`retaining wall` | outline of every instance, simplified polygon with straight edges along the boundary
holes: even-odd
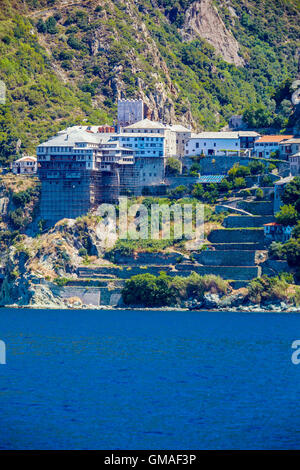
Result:
[[[177,263],[178,257],[182,257],[182,253],[174,253],[138,253],[135,257],[131,256],[115,256],[115,263],[117,264],[136,265],[140,266],[155,265],[163,266],[164,265],[172,265]]]
[[[103,305],[118,306],[121,301],[121,289],[119,288],[110,290],[110,289],[103,287],[96,288],[94,287],[84,287],[66,286],[60,289],[60,295],[63,299],[67,299],[72,297],[76,297],[80,298],[83,304],[99,306],[99,305]]]
[[[248,251],[263,250],[264,248],[264,241],[257,243],[226,243],[214,244],[212,245],[215,250],[227,251],[230,250],[237,250],[244,251],[244,250]]]
[[[189,270],[181,270],[176,274],[184,277],[188,277],[193,271],[197,273],[202,276],[204,275],[211,274],[219,276],[226,280],[230,280],[245,281],[250,280],[260,275],[260,268],[256,266],[244,267],[246,266],[241,267],[237,266],[230,267],[226,266],[195,266]]]
[[[214,230],[208,235],[208,240],[213,243],[249,243],[264,242],[264,233],[263,229],[217,229],[219,230]]]
[[[278,274],[282,272],[288,272],[292,271],[288,264],[287,261],[282,260],[270,260],[270,259],[261,265],[262,269],[262,274],[264,275],[273,276]]]
[[[66,286],[60,289],[60,297],[64,299],[67,299],[73,297],[77,297],[81,299],[82,303],[90,305],[100,306],[100,288],[96,288],[92,287],[90,288],[84,287]]]
[[[173,189],[179,186],[183,185],[188,187],[197,183],[198,177],[186,176],[175,176],[173,177],[167,177],[166,181],[166,185],[167,185],[169,189]]]
[[[273,215],[273,202],[269,201],[238,201],[237,206],[240,209],[242,209],[255,215]]]
[[[128,279],[135,275],[140,274],[144,274],[148,273],[156,275],[159,275],[162,271],[168,274],[171,270],[171,268],[167,266],[153,266],[139,267],[135,266],[131,267],[124,266],[123,268],[114,267],[84,268],[78,268],[78,276],[82,278],[84,277],[86,278],[101,277],[106,275],[113,276],[119,279]]]
[[[255,251],[221,251],[203,251],[200,253],[193,255],[195,259],[201,264],[209,266],[255,266]]]
[[[232,215],[225,218],[223,223],[224,227],[229,228],[233,228],[262,227],[264,224],[272,222],[275,220],[273,216],[236,216]]]

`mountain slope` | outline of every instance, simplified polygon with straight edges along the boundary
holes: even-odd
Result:
[[[36,144],[60,128],[80,122],[111,122],[115,118],[117,97],[141,97],[147,105],[149,117],[170,122],[179,121],[192,124],[194,128],[218,129],[224,126],[231,115],[243,113],[248,107],[249,121],[258,112],[270,126],[285,127],[293,110],[289,98],[289,89],[279,102],[275,98],[277,87],[288,79],[297,78],[300,23],[299,1],[271,0],[215,1],[167,0],[119,1],[81,0],[0,0],[0,78],[7,84],[7,106],[0,105],[0,156],[3,161],[15,157],[16,151],[33,151]]]

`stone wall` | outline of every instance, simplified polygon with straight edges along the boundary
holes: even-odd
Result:
[[[273,202],[269,201],[238,201],[237,206],[240,209],[242,209],[253,214],[254,215],[273,215]]]
[[[135,265],[139,266],[156,265],[160,266],[176,264],[178,261],[178,257],[182,257],[182,254],[174,252],[175,253],[139,253],[134,256],[115,256],[115,264]]]
[[[274,217],[272,216],[246,216],[240,215],[242,216],[235,216],[234,215],[226,217],[223,223],[224,227],[229,228],[244,228],[251,227],[255,228],[262,227],[264,224],[269,223],[274,221]]]
[[[209,266],[255,266],[255,251],[217,251],[203,251],[200,253],[193,255],[196,261],[202,264]]]
[[[234,166],[235,163],[239,163],[242,165],[248,166],[251,159],[237,156],[207,156],[201,160],[200,159],[201,175],[212,174],[216,175],[218,174],[222,174],[226,175],[230,169]]]
[[[264,233],[263,229],[229,229],[231,230],[223,229],[219,229],[211,232],[208,237],[208,240],[213,243],[255,243],[264,241]]]
[[[215,211],[218,215],[218,213],[227,212],[242,215],[246,215],[246,212],[248,212],[241,209],[236,208],[235,206],[237,203],[236,201],[232,203],[229,204],[231,205],[220,204],[215,206]]]
[[[169,189],[173,189],[179,186],[183,185],[187,187],[189,187],[197,183],[197,177],[187,176],[180,176],[176,177],[168,177],[166,180],[166,184],[168,185]]]
[[[192,271],[197,272],[200,276],[211,274],[219,276],[226,280],[230,280],[245,281],[250,280],[260,275],[260,268],[256,266],[244,267],[232,266],[234,267],[226,266],[195,266],[189,270],[183,269],[178,272],[177,275],[188,277]]]
[[[262,242],[254,243],[243,243],[239,242],[235,243],[227,243],[213,244],[214,249],[217,250],[225,251],[232,250],[249,251],[258,250],[263,250],[264,248],[264,241],[260,241]]]
[[[262,267],[262,274],[264,275],[273,276],[278,274],[282,272],[290,272],[291,270],[287,262],[288,261],[280,260],[272,260],[268,259],[266,262],[261,265]]]
[[[84,287],[66,286],[60,289],[60,294],[61,298],[66,299],[74,297],[78,297],[82,302],[84,304],[97,306],[101,305],[108,306],[118,306],[121,302],[121,293],[122,289],[118,288],[114,289],[110,289],[106,287]]]
[[[148,273],[158,275],[163,271],[169,274],[172,268],[167,266],[150,266],[138,267],[136,266],[130,267],[125,266],[120,268],[116,267],[109,268],[111,267],[88,268],[82,267],[78,268],[78,273],[79,277],[84,278],[98,277],[107,276],[115,277],[119,279],[128,279],[135,275]]]
[[[60,294],[61,298],[66,299],[73,297],[77,297],[81,299],[82,303],[89,305],[93,305],[98,306],[100,305],[100,288],[88,287],[84,287],[66,286],[62,288],[61,287]]]

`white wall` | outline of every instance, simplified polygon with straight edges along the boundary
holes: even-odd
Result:
[[[240,151],[240,142],[238,138],[234,138],[230,139],[226,138],[215,139],[199,138],[196,137],[189,140],[186,145],[186,155],[188,156],[199,155],[203,153],[208,156],[210,149],[213,155],[224,155],[224,150],[229,151]]]

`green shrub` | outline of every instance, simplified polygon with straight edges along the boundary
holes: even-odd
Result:
[[[246,187],[246,182],[244,178],[242,177],[236,177],[238,178],[234,178],[233,183],[234,187],[237,189],[241,189]]]
[[[257,200],[263,200],[264,196],[264,191],[260,188],[258,188],[255,192],[255,196]]]
[[[289,287],[289,282],[292,278],[287,274],[280,275],[282,276],[269,277],[265,275],[260,278],[253,279],[248,285],[248,297],[251,302],[258,303],[267,300],[277,299],[282,300],[287,300],[289,297],[288,289]]]
[[[171,305],[175,300],[175,293],[170,284],[170,278],[165,273],[161,273],[158,277],[148,273],[134,276],[129,280],[126,281],[125,286],[122,292],[122,296],[126,305],[142,305],[152,307],[164,306]]]
[[[158,277],[148,273],[140,275],[134,276],[126,282],[122,294],[124,302],[128,305],[143,305],[151,307],[173,305],[178,301],[187,300],[191,298],[201,300],[205,292],[211,292],[223,294],[227,293],[229,289],[229,282],[224,280],[218,276],[212,275],[201,276],[196,273],[192,273],[189,277],[183,277],[177,276],[173,278],[162,273]]]
[[[54,281],[58,286],[62,287],[66,285],[69,281],[69,279],[67,278],[61,277],[57,277],[59,278],[55,278]]]
[[[166,170],[166,175],[172,176],[179,175],[181,170],[181,165],[180,161],[177,158],[171,157],[167,159]]]
[[[78,252],[79,256],[84,257],[88,254],[87,249],[85,248],[80,248]]]
[[[285,205],[281,207],[279,212],[276,215],[276,221],[280,224],[287,226],[294,226],[297,222],[298,215],[296,210],[295,207],[290,204],[289,205]]]
[[[263,174],[265,171],[266,170],[265,165],[263,162],[259,161],[253,161],[249,164],[249,168],[251,175],[254,175]]]

